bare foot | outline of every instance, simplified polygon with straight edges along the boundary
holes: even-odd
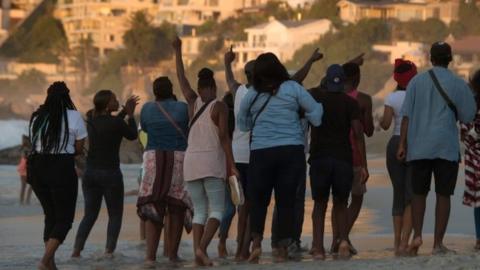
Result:
[[[251,263],[258,264],[259,262],[260,257],[262,253],[262,251],[260,247],[256,247],[258,248],[254,248],[251,253],[249,259],[248,257],[248,262]]]
[[[449,249],[442,244],[434,248],[432,252],[432,255],[440,255],[451,254],[455,254],[457,253],[453,250]]]
[[[337,240],[332,240],[332,244],[330,250],[330,254],[334,255],[337,254],[338,254],[339,250],[339,241]]]
[[[275,263],[279,263],[286,262],[288,259],[288,252],[287,248],[285,248],[281,247],[283,248],[278,248],[278,250],[277,254],[273,256],[273,260]]]
[[[172,263],[181,263],[185,262],[185,260],[179,257],[177,256],[179,255],[174,255],[176,256],[171,256],[169,257],[169,261]]]
[[[400,257],[403,256],[404,256],[408,255],[408,251],[407,253],[409,246],[408,248],[408,244],[401,243],[397,249],[395,251],[395,255]]]
[[[351,255],[357,255],[358,253],[358,252],[351,242],[350,240],[346,241],[348,242]]]
[[[80,258],[81,256],[81,252],[82,251],[78,250],[75,249],[72,254],[71,257],[74,258]]]
[[[417,256],[418,254],[419,248],[422,246],[423,242],[421,237],[418,237],[414,238],[409,248],[408,249],[408,254],[411,256]]]
[[[206,253],[201,250],[202,249],[197,248],[196,253],[195,251],[196,261],[201,262],[201,265],[199,266],[213,266],[213,264],[211,260],[209,258]]]
[[[110,252],[105,252],[104,257],[106,259],[113,259],[114,258],[114,254]]]
[[[225,243],[219,243],[218,248],[218,257],[224,259],[226,259],[228,257],[228,253]]]
[[[37,265],[37,269],[40,270],[53,270],[49,267],[48,267],[42,263],[40,263]]]
[[[145,260],[143,266],[143,268],[148,269],[155,269],[156,267],[156,262],[151,260]]]
[[[339,259],[348,259],[350,258],[352,253],[351,252],[351,245],[345,240],[341,242],[339,246],[338,255]]]
[[[51,259],[49,264],[49,268],[52,270],[58,270],[58,269],[57,267],[54,259]]]
[[[322,261],[326,259],[325,251],[316,250],[311,254],[314,260],[322,260]]]

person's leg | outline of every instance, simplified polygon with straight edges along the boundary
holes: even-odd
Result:
[[[202,179],[187,182],[187,189],[191,197],[194,209],[193,224],[193,242],[194,254],[196,254],[196,250],[199,248],[202,237],[203,237],[205,224],[207,219],[208,211],[208,202],[206,192],[204,186],[204,180]],[[197,256],[195,256],[195,262],[197,266],[205,266],[203,261]]]
[[[400,244],[399,249],[399,253],[400,255],[404,255],[408,248],[409,243],[412,231],[412,209],[410,204],[408,205],[407,205],[404,211],[402,227],[402,232]]]
[[[409,249],[409,253],[414,256],[418,254],[419,249],[423,243],[422,234],[426,204],[426,200],[430,187],[431,178],[433,169],[431,160],[416,160],[411,162],[410,161],[411,179],[413,193],[411,205],[412,209],[412,221],[414,232],[414,236],[411,245]]]
[[[358,168],[354,168],[354,182],[351,197],[351,202],[347,209],[348,213],[348,219],[347,223],[348,235],[352,230],[354,225],[360,213],[363,203],[364,196],[365,192],[364,185],[360,183],[361,179],[360,178],[360,172]]]
[[[435,220],[434,245],[433,250],[434,253],[442,253],[450,251],[444,246],[443,241],[447,228],[450,215],[451,205],[451,201],[450,197],[454,194],[458,173],[459,166],[457,162],[453,162],[441,159],[435,159],[433,165],[433,169],[435,180],[436,197],[437,199],[436,205]]]
[[[22,206],[25,202],[25,194],[27,186],[26,180],[26,176],[21,176],[21,186],[20,191],[19,202]]]
[[[163,226],[161,223],[152,221],[153,220],[145,220],[145,225],[146,247],[146,252],[145,261],[148,263],[152,263],[156,261],[156,256],[158,248],[162,230]]]
[[[169,246],[168,257],[171,262],[177,262],[181,261],[178,255],[178,251],[183,231],[184,222],[185,218],[186,208],[184,207],[173,205],[169,205],[169,216],[170,214],[169,222],[170,234],[168,246]]]
[[[350,230],[348,221],[349,217],[347,206],[354,179],[354,172],[350,163],[342,160],[334,159],[333,162],[334,171],[333,176],[332,192],[333,196],[333,210],[336,214],[335,218],[338,225],[337,229],[338,231],[338,253],[340,258],[344,259],[349,258],[351,254],[355,254],[351,250],[351,245],[349,242],[349,232]]]
[[[99,180],[93,171],[87,170],[84,176],[82,183],[82,187],[84,198],[84,216],[79,226],[75,240],[74,249],[71,256],[76,258],[81,256],[81,252],[84,248],[85,243],[92,228],[98,217],[100,210],[102,202],[102,198],[103,192],[101,187],[95,183]]]
[[[295,217],[295,206],[297,191],[300,182],[299,175],[304,175],[306,168],[305,159],[305,155],[303,151],[303,147],[294,147],[283,147],[277,152],[278,160],[275,170],[274,194],[278,212],[278,220],[282,222],[282,226],[278,226],[278,237],[279,253],[277,259],[281,261],[288,259],[288,247],[292,242],[294,235]]]
[[[204,185],[207,197],[208,203],[209,215],[207,223],[205,227],[204,233],[201,239],[199,246],[196,251],[196,256],[203,260],[203,264],[208,266],[212,265],[207,253],[207,249],[217,230],[219,226],[222,219],[225,208],[225,194],[226,190],[225,186],[225,182],[223,179],[215,178],[206,178],[204,181]]]
[[[271,199],[271,195],[275,178],[273,174],[274,167],[273,165],[276,158],[275,149],[269,149],[255,150],[251,152],[249,170],[249,180],[247,188],[247,196],[250,202],[250,209],[249,213],[250,221],[250,227],[252,239],[252,251],[248,260],[249,262],[256,263],[258,262],[262,252],[261,244],[262,244],[267,209]]]
[[[396,156],[396,152],[398,148],[399,140],[399,136],[393,136],[390,140],[387,146],[386,161],[387,169],[392,183],[393,191],[393,195],[392,212],[394,231],[394,249],[396,255],[400,255],[400,248],[402,236],[403,226],[403,219],[405,207],[405,197],[406,168],[407,168],[403,162],[397,160]]]
[[[120,232],[121,230],[123,214],[124,196],[124,189],[123,178],[122,174],[119,169],[118,171],[113,171],[109,177],[111,182],[111,183],[105,190],[104,195],[109,217],[107,233],[107,240],[105,254],[112,254],[115,250]]]
[[[314,208],[312,214],[313,236],[312,248],[311,255],[316,259],[325,260],[324,237],[324,230],[325,218],[328,202],[328,195],[327,197],[319,198],[314,201]]]
[[[298,175],[299,179],[299,183],[297,188],[295,204],[295,212],[294,225],[293,240],[295,244],[295,248],[297,249],[297,253],[301,251],[301,238],[303,229],[305,210],[305,203],[306,183],[306,168],[303,174]],[[306,165],[305,163],[305,169]]]
[[[26,198],[26,204],[29,205],[30,205],[31,201],[32,189],[30,185],[28,183],[26,189],[27,190],[26,193],[27,193]]]
[[[78,192],[78,180],[75,169],[73,157],[67,157],[61,156],[55,159],[53,168],[58,171],[53,173],[51,183],[51,191],[55,213],[55,224],[49,238],[46,251],[42,259],[42,262],[54,261],[55,253],[59,246],[63,242],[72,226],[75,214],[76,204]]]
[[[240,174],[240,178],[244,192],[245,199],[245,203],[239,207],[238,215],[237,230],[237,249],[235,257],[236,261],[243,261],[248,259],[249,253],[249,245],[250,241],[248,221],[248,217],[249,205],[248,198],[245,194],[248,180],[248,164],[235,164]]]
[[[228,255],[226,242],[228,237],[228,234],[231,224],[236,212],[236,208],[231,199],[228,185],[226,185],[225,200],[225,211],[224,211],[219,230],[218,256],[221,258],[226,258]]]
[[[278,250],[278,240],[279,242],[278,233],[278,228],[279,224],[278,217],[278,207],[276,201],[275,204],[273,208],[272,218],[271,231],[271,243],[272,253],[276,254]]]
[[[480,207],[476,207],[475,209],[474,207],[474,217],[475,223],[476,239],[476,243],[475,248],[476,250],[480,250]]]

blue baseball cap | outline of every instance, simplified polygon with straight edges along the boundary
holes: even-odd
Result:
[[[329,66],[326,73],[326,82],[327,90],[329,91],[333,91],[337,92],[344,91],[345,89],[344,82],[345,84],[345,74],[343,69],[341,65],[336,64],[332,64],[334,65]]]

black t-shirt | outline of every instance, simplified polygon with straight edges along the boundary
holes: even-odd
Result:
[[[322,124],[318,127],[311,127],[310,159],[322,157],[330,157],[342,160],[351,163],[352,161],[352,148],[350,138],[351,124],[352,120],[360,119],[360,109],[357,101],[346,94],[342,92],[330,92],[315,88],[310,90],[311,94],[316,101],[321,103],[323,107],[323,111]]]
[[[128,125],[120,116],[101,115],[87,121],[87,126],[89,145],[87,160],[87,167],[97,169],[118,169],[120,164],[119,157],[119,151],[121,142],[124,137],[130,140],[135,140],[138,136],[136,123],[133,118],[129,118]]]

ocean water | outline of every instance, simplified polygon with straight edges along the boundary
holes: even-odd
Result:
[[[23,134],[28,135],[28,121],[16,119],[11,119],[9,120],[0,120],[0,128],[2,131],[2,136],[0,136],[0,149],[2,149],[14,146],[21,144],[21,137]]]

